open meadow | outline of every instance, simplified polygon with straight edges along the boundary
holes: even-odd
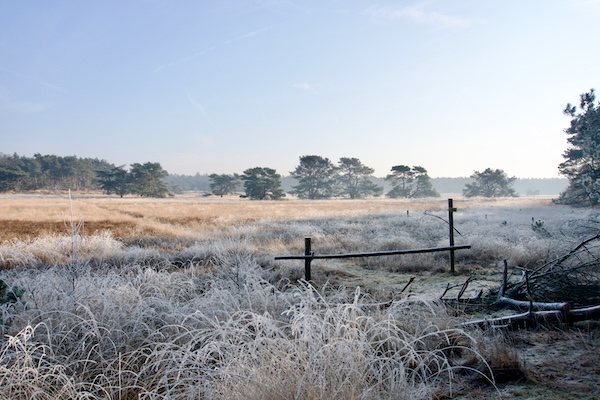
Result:
[[[312,261],[312,282],[304,282],[304,263],[300,260],[275,260],[276,256],[304,254],[304,238],[310,237],[315,255],[427,248],[449,246],[447,198],[416,200],[384,199],[310,201],[306,200],[256,201],[234,197],[203,197],[196,194],[160,199],[60,193],[49,195],[0,195],[0,398],[77,399],[349,399],[510,398],[579,399],[600,397],[598,378],[600,330],[594,321],[548,330],[513,332],[460,327],[461,322],[507,311],[492,307],[500,284],[503,260],[507,260],[514,282],[522,273],[568,254],[576,245],[600,232],[600,211],[554,205],[550,198],[535,197],[483,200],[454,197],[455,245],[471,245],[470,249],[456,251],[456,273],[450,273],[448,252]],[[462,289],[464,298],[483,295],[469,305],[439,300],[446,289],[445,299],[455,299]]]

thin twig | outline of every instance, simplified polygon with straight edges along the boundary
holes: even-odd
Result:
[[[412,283],[415,279],[415,278],[413,275],[401,290],[400,290],[399,294],[401,294],[405,292],[406,290]]]
[[[441,220],[447,224],[449,225],[450,223],[441,217],[434,214],[431,214],[426,211],[424,211],[424,215],[428,216],[432,216],[437,218]],[[454,231],[460,235],[461,236],[463,235],[454,227]]]

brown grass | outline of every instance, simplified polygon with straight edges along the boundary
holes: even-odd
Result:
[[[149,199],[133,197],[120,198],[105,196],[92,196],[74,195],[69,201],[69,195],[65,193],[58,196],[41,196],[21,197],[5,195],[0,198],[0,241],[31,238],[47,234],[64,233],[71,217],[70,212],[72,206],[74,220],[84,220],[85,233],[89,234],[109,230],[115,237],[130,238],[142,235],[156,235],[178,237],[195,237],[204,232],[211,233],[224,228],[258,220],[301,220],[306,219],[344,217],[391,212],[402,214],[426,211],[438,211],[446,208],[447,200],[442,198],[417,200],[394,199],[340,200],[313,200],[253,201],[236,197],[215,198],[190,195],[164,199]],[[462,208],[493,205],[504,206],[509,205],[520,206],[549,204],[551,199],[542,198],[486,199],[460,199],[458,206]]]

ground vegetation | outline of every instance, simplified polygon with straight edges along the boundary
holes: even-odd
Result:
[[[456,244],[471,243],[471,249],[457,252],[457,274],[449,274],[445,253],[313,262],[313,282],[304,282],[301,262],[273,260],[275,255],[303,253],[303,237],[312,237],[315,253],[330,253],[428,247],[448,243],[445,203],[438,200],[364,200],[253,202],[237,197],[218,198],[128,199],[55,197],[0,198],[2,225],[15,228],[0,243],[1,283],[0,396],[6,398],[193,398],[483,398],[592,398],[600,393],[593,371],[600,339],[593,321],[556,330],[497,332],[458,327],[481,312],[482,303],[469,306],[438,300],[447,284],[460,289],[462,281],[472,280],[464,299],[481,290],[494,295],[501,281],[502,260],[507,258],[513,283],[523,269],[540,271],[598,231],[599,218],[593,209],[573,209],[538,199],[456,199]],[[453,299],[452,290],[443,297]]]

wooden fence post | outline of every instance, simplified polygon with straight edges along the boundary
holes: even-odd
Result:
[[[450,247],[454,247],[454,227],[453,214],[457,209],[453,207],[453,200],[448,198],[449,227],[449,243]],[[450,269],[451,273],[455,273],[455,250],[452,248],[450,251]]]
[[[309,238],[311,237],[305,238],[305,250],[304,255],[306,256],[305,259],[305,280],[310,283],[311,277],[311,264],[312,258],[307,256],[312,256],[311,245],[311,238]]]

